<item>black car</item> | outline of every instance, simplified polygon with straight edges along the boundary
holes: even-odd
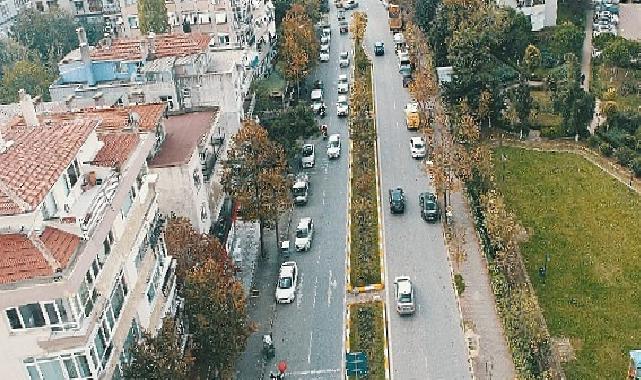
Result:
[[[374,45],[374,50],[375,56],[383,56],[385,51],[384,50],[384,43],[382,42],[376,42]]]
[[[437,202],[436,195],[430,192],[424,192],[419,195],[419,202],[421,213],[421,217],[426,221],[430,222],[434,222],[438,221],[441,217],[440,207]]]
[[[402,188],[399,187],[389,190],[389,197],[390,209],[392,213],[404,213],[405,209],[405,196]]]
[[[322,80],[316,80],[313,85],[313,89],[321,89],[321,91],[324,87],[324,85],[322,81]]]

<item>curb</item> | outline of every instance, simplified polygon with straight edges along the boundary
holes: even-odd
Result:
[[[383,304],[383,308],[384,338],[384,359],[385,379],[387,380],[391,379],[390,366],[389,352],[388,333],[388,322],[386,313],[386,309],[387,303],[383,301],[381,301]]]

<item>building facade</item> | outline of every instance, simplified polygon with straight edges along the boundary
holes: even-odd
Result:
[[[120,378],[122,365],[129,359],[129,349],[142,329],[157,329],[163,317],[175,313],[173,260],[166,252],[162,232],[163,218],[158,211],[157,176],[149,172],[147,161],[154,153],[157,142],[156,132],[143,133],[138,130],[136,117],[127,117],[129,132],[117,131],[108,125],[113,122],[120,123],[117,118],[97,118],[90,114],[74,117],[67,115],[37,115],[29,96],[21,93],[21,115],[2,125],[0,143],[0,307],[3,315],[0,319],[0,370],[5,378],[15,379]]]
[[[555,26],[557,18],[557,0],[497,0],[497,5],[510,7],[522,13],[530,19],[532,26],[532,31],[539,31],[546,27]]]

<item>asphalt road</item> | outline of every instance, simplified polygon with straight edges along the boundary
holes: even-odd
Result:
[[[300,217],[313,217],[315,229],[311,251],[295,253],[290,257],[298,264],[300,274],[296,300],[291,304],[277,305],[273,331],[276,349],[276,358],[269,363],[267,374],[279,360],[286,360],[288,379],[339,379],[343,358],[343,315],[345,295],[345,275],[348,156],[348,135],[346,119],[336,117],[337,81],[339,73],[351,74],[351,68],[338,69],[338,56],[341,50],[352,50],[350,36],[339,34],[335,8],[332,6],[330,17],[332,32],[329,63],[321,63],[309,80],[321,79],[325,85],[324,98],[327,108],[327,116],[320,122],[328,125],[329,134],[340,133],[342,141],[341,157],[337,160],[328,161],[326,153],[326,140],[316,139],[316,164],[314,168],[305,170],[310,174],[311,194],[307,205],[298,207],[294,210],[291,229],[293,233]],[[293,247],[293,235],[290,240]]]
[[[360,7],[369,14],[364,46],[374,61],[375,93],[381,166],[383,217],[386,263],[386,288],[390,335],[390,350],[392,378],[398,380],[467,379],[471,377],[468,368],[467,355],[460,317],[451,280],[450,268],[447,259],[441,223],[428,224],[419,217],[418,194],[430,188],[429,180],[424,171],[422,162],[411,158],[409,147],[410,137],[419,133],[406,131],[403,109],[409,98],[398,70],[398,61],[394,51],[393,37],[388,28],[386,11],[381,2],[374,0],[363,0]],[[396,313],[393,288],[394,276],[409,275],[415,287],[417,306],[415,315],[402,318]],[[387,189],[400,186],[405,190],[407,201],[405,214],[393,215],[389,212]],[[384,41],[386,51],[384,57],[374,57],[373,46],[375,41]]]

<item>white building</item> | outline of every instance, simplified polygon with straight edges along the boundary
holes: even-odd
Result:
[[[27,0],[0,0],[0,38],[7,38],[9,30],[14,19],[20,11],[26,8],[31,3]]]
[[[20,116],[3,125],[0,141],[0,307],[4,315],[0,320],[0,372],[5,379],[119,378],[121,365],[128,357],[128,349],[141,329],[156,329],[164,316],[174,311],[174,279],[172,258],[166,254],[155,186],[157,176],[148,172],[147,161],[158,145],[156,132],[140,132],[141,118],[129,117],[124,119],[100,117],[88,113],[81,116],[45,114],[37,115],[29,96],[21,93]],[[110,124],[124,127],[128,132],[111,128]]]
[[[557,0],[497,0],[497,6],[503,6],[510,7],[520,12],[529,17],[532,25],[532,31],[539,31],[546,27],[555,26],[557,18]]]

